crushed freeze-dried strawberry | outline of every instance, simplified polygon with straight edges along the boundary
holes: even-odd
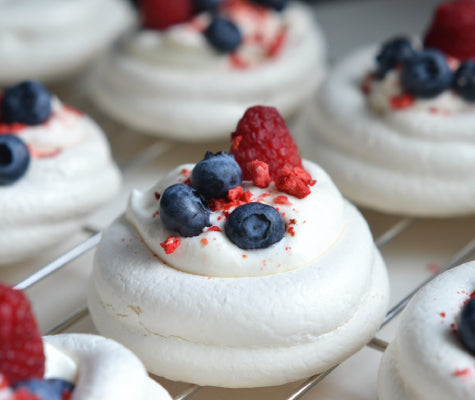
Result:
[[[164,242],[160,243],[160,245],[164,250],[166,254],[170,254],[174,252],[178,247],[181,243],[181,239],[175,236],[169,236]]]
[[[269,173],[269,168],[268,164],[262,161],[254,160],[247,163],[247,170],[249,175],[252,180],[254,185],[261,188],[265,188],[269,185],[272,180]]]

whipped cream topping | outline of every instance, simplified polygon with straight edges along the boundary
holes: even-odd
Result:
[[[456,333],[458,322],[463,305],[472,296],[475,289],[475,262],[469,262],[439,276],[421,290],[411,301],[405,310],[394,340],[384,354],[379,372],[378,387],[379,399],[384,400],[444,400],[448,399],[461,400],[472,398],[475,385],[475,357],[463,345]]]
[[[227,212],[231,212],[235,207],[222,211],[212,211],[210,220],[212,227],[218,227],[219,231],[207,228],[200,235],[188,238],[180,236],[180,245],[173,253],[167,254],[160,244],[165,242],[169,236],[179,236],[176,232],[169,230],[161,221],[157,212],[159,203],[157,194],[161,194],[169,186],[186,180],[190,175],[194,164],[180,165],[147,192],[132,191],[126,214],[128,220],[135,228],[152,252],[169,265],[186,272],[209,276],[253,276],[273,274],[303,267],[311,263],[328,251],[341,235],[345,228],[343,199],[327,175],[315,164],[304,161],[304,167],[317,182],[311,189],[311,193],[302,200],[278,191],[272,182],[268,188],[262,189],[254,186],[250,180],[243,183],[243,189],[251,192],[252,196],[251,200],[274,206],[283,216],[287,229],[283,239],[268,248],[256,250],[243,250],[231,242],[224,232]],[[312,237],[315,243],[311,246],[301,238]]]
[[[75,384],[71,400],[128,400],[132,399],[143,400],[171,400],[169,394],[157,383],[150,378],[142,364],[132,352],[113,340],[90,334],[62,334],[44,337],[46,360],[46,367],[45,378],[59,378],[67,380]],[[70,380],[72,370],[75,374],[73,380]]]
[[[229,134],[247,107],[257,104],[269,104],[277,107],[282,114],[288,116],[297,110],[311,94],[320,80],[323,72],[324,47],[322,35],[315,23],[311,10],[302,4],[292,2],[280,15],[266,10],[264,27],[267,33],[261,35],[264,45],[243,44],[237,54],[223,55],[215,51],[207,42],[200,30],[207,25],[210,16],[202,13],[190,23],[177,25],[164,31],[136,31],[114,49],[99,67],[95,78],[90,86],[90,93],[96,104],[113,117],[134,128],[159,135],[167,135],[177,139],[196,141],[221,138]],[[285,38],[282,46],[275,56],[263,56],[262,49],[267,49],[269,45],[265,44],[268,36],[275,38],[275,30],[285,30]],[[237,69],[231,61],[237,59],[241,62],[253,64],[252,68]],[[256,23],[242,22],[243,27],[250,25],[256,29]],[[248,15],[242,16],[238,13],[239,18],[248,21]]]
[[[112,42],[114,38],[132,24],[133,18],[131,9],[127,2],[120,0],[44,0],[40,2],[33,0],[1,0],[0,5],[1,9],[0,18],[0,84],[9,84],[26,79],[55,80],[75,72]]]
[[[135,222],[130,222],[131,210],[145,211],[140,200],[149,199],[148,195],[133,195],[127,215],[119,218],[105,232],[96,253],[88,294],[89,307],[95,324],[100,332],[125,344],[137,353],[151,372],[172,379],[207,385],[234,387],[249,387],[275,385],[299,379],[325,369],[344,359],[361,347],[376,331],[386,311],[389,290],[385,267],[364,220],[355,208],[341,198],[324,171],[308,161],[303,165],[318,181],[309,196],[317,211],[296,202],[293,206],[302,225],[296,224],[292,245],[302,250],[306,256],[315,257],[314,247],[327,250],[309,263],[281,273],[278,267],[264,275],[250,276],[254,271],[258,273],[268,255],[267,249],[254,250],[256,266],[253,271],[240,275],[234,258],[242,259],[242,250],[235,256],[230,242],[219,232],[205,232],[210,250],[208,258],[203,258],[201,237],[191,238],[196,245],[182,248],[191,253],[186,256],[190,264],[174,268],[161,252],[156,257],[146,242],[153,236],[143,227],[137,228],[138,215],[134,213]],[[220,261],[222,271],[228,269],[227,263],[234,263],[228,276],[203,274],[209,262],[217,265]],[[302,235],[303,224],[326,225],[336,241],[332,244],[317,227]],[[281,269],[287,268],[283,260],[294,266],[283,245],[277,243],[278,254],[275,262],[281,262]],[[213,235],[219,234],[224,247],[212,247]],[[179,172],[175,169],[168,178],[174,182]],[[326,218],[344,222],[334,226]],[[180,251],[181,244],[171,256]],[[148,210],[143,216],[149,218]]]
[[[473,131],[475,124],[475,113],[461,112],[449,114],[427,112],[424,108],[412,107],[375,114],[369,107],[367,98],[360,87],[363,77],[373,66],[376,47],[372,46],[354,52],[339,63],[322,86],[314,102],[305,114],[300,129],[310,133],[307,145],[312,154],[329,172],[345,196],[361,204],[385,211],[416,215],[459,215],[475,211],[475,138]],[[388,75],[388,83],[394,78]]]
[[[36,126],[21,126],[13,132],[25,141],[32,155],[29,167],[25,175],[12,185],[0,187],[0,224],[3,228],[0,232],[0,266],[25,259],[63,239],[77,228],[79,223],[90,213],[108,201],[118,191],[120,183],[119,171],[112,161],[109,146],[101,129],[88,117],[54,99],[52,116],[43,124]],[[12,126],[2,125],[1,129],[8,132]]]

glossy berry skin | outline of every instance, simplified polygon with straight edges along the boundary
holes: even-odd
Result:
[[[271,8],[277,11],[282,11],[286,6],[288,2],[288,0],[252,0],[256,3],[263,6]]]
[[[43,400],[62,400],[64,395],[70,392],[74,389],[74,385],[67,381],[60,379],[29,379],[31,380],[21,381],[14,385],[14,388],[18,389],[20,388],[24,388],[28,389],[31,393]]]
[[[242,41],[242,35],[238,27],[230,20],[226,18],[218,16],[214,16],[208,28],[205,30],[204,34],[208,42],[218,51],[224,53],[232,52],[238,48]]]
[[[423,50],[414,53],[412,57],[406,59],[403,63],[401,74],[401,84],[404,91],[418,98],[431,98],[436,96],[451,86],[453,79],[453,74],[448,65],[445,56],[437,50]]]
[[[167,188],[160,197],[159,213],[161,220],[166,227],[179,233],[185,237],[190,237],[195,236],[201,233],[203,228],[210,225],[210,210],[206,201],[198,191],[187,185],[183,184],[176,184]]]
[[[30,125],[37,125],[41,124],[47,120],[51,114],[51,96],[48,90],[41,84],[35,81],[26,81],[6,89],[3,94],[0,105],[0,114],[3,122],[10,123],[20,123]]]
[[[225,226],[225,233],[231,241],[240,248],[245,249],[257,249],[266,248],[281,240],[285,233],[285,224],[281,215],[275,208],[265,204],[259,203],[248,203],[238,207],[230,214]]]
[[[472,299],[466,303],[462,310],[460,317],[458,329],[458,334],[461,340],[465,346],[469,351],[475,355],[475,299]]]
[[[207,200],[213,198],[225,198],[229,190],[242,185],[242,172],[239,164],[235,161],[234,156],[224,152],[215,153],[207,152],[203,160],[201,161],[193,168],[191,176],[191,186],[201,193]]]
[[[408,39],[404,37],[395,37],[383,43],[379,52],[376,58],[377,67],[375,72],[376,78],[383,79],[387,72],[393,69],[398,65],[402,63],[405,59],[410,57],[414,52],[412,45]]]
[[[459,68],[455,71],[454,78],[452,88],[459,96],[470,102],[475,102],[475,61],[466,61],[460,64]]]
[[[176,24],[182,23],[192,18],[194,11],[193,0],[139,0],[139,9],[143,26],[150,29],[163,30],[168,28]]]
[[[218,7],[224,0],[194,0],[194,8],[196,12],[213,11],[217,9]]]
[[[4,285],[0,283],[0,372],[12,385],[20,381],[33,378],[40,378],[44,376],[45,360],[42,338],[28,299],[23,292]]]
[[[0,135],[0,186],[12,184],[23,176],[27,170],[30,162],[30,153],[23,140],[13,135],[6,134],[4,135]]]

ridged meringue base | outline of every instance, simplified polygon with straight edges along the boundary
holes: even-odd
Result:
[[[348,225],[337,243],[311,264],[292,271],[259,277],[219,278],[194,275],[171,268],[152,256],[135,231],[123,218],[118,219],[105,233],[97,252],[88,295],[89,308],[96,327],[103,334],[129,346],[140,357],[150,372],[171,379],[206,385],[230,387],[252,387],[278,385],[303,378],[324,370],[347,358],[368,342],[380,325],[386,311],[389,297],[388,280],[384,264],[364,220],[355,208],[347,203],[345,209]]]
[[[323,84],[315,100],[306,110],[298,126],[307,156],[323,166],[345,196],[358,204],[385,212],[417,216],[454,216],[475,213],[475,137],[472,132],[475,127],[475,116],[469,112],[459,115],[446,116],[433,114],[415,109],[389,112],[379,115],[369,109],[366,98],[361,89],[361,82],[365,74],[372,68],[376,47],[369,47],[355,52],[339,63]]]
[[[55,372],[48,376],[48,370],[61,372],[61,365],[62,359],[57,355],[66,354],[77,366],[77,377],[72,397],[75,400],[128,400],[132,399],[141,400],[171,400],[170,396],[163,387],[149,377],[144,367],[135,355],[129,350],[115,341],[95,335],[85,334],[60,334],[62,335],[47,336],[43,338],[47,351],[46,369],[47,373],[46,378],[59,377]],[[47,350],[53,346],[54,351]],[[54,356],[48,359],[48,354]]]
[[[121,181],[120,172],[112,160],[108,143],[102,131],[96,123],[86,115],[81,118],[83,137],[80,142],[62,150],[59,154],[49,158],[33,158],[27,173],[12,186],[0,186],[0,266],[9,265],[35,256],[38,252],[43,251],[63,241],[80,228],[81,223],[93,212],[113,198],[119,189]]]
[[[473,391],[475,386],[474,363],[473,355],[462,344],[455,332],[463,303],[469,299],[475,288],[475,262],[469,262],[443,274],[424,287],[411,301],[405,310],[394,341],[387,348],[382,359],[378,376],[378,392],[380,400],[465,400],[473,398]]]
[[[193,142],[222,139],[228,136],[247,108],[257,104],[275,106],[284,117],[290,117],[306,103],[322,79],[325,67],[325,47],[323,35],[314,20],[311,10],[302,4],[292,4],[283,12],[289,14],[288,41],[279,56],[268,60],[255,67],[247,69],[234,69],[220,62],[223,56],[214,51],[214,61],[207,65],[194,67],[195,53],[180,55],[183,60],[181,65],[168,64],[164,62],[151,61],[128,50],[124,44],[115,48],[98,69],[96,77],[90,86],[90,96],[97,106],[111,117],[128,126],[147,133],[183,141]],[[186,51],[177,46],[176,53]]]

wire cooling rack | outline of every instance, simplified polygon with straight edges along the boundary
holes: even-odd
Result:
[[[83,225],[83,231],[88,237],[47,264],[16,284],[16,288],[23,290],[30,289],[44,280],[54,280],[55,273],[64,268],[76,259],[81,259],[87,253],[94,249],[101,239],[101,232],[91,224]],[[430,254],[426,254],[428,258],[427,265],[431,274],[420,282],[413,281],[410,285],[406,286],[412,290],[408,294],[398,299],[385,317],[382,327],[388,324],[399,314],[416,291],[427,282],[442,272],[457,265],[466,260],[475,252],[475,234],[471,239],[459,245],[442,266],[431,262]],[[185,145],[162,140],[150,140],[146,138],[147,145],[130,157],[124,157],[120,164],[121,169],[125,176],[132,170],[140,171],[149,164],[153,164],[169,156],[176,149],[182,152],[189,153],[189,148]],[[419,225],[430,223],[437,225],[438,221],[421,219],[391,217],[389,221],[385,221],[384,227],[378,227],[378,216],[370,215],[370,225],[376,225],[375,229],[379,231],[375,240],[382,252],[393,243],[402,238]],[[315,388],[337,369],[338,365],[327,371],[309,378],[303,382],[297,383],[293,387],[286,385],[286,392],[279,393],[279,397],[271,397],[289,400],[295,400],[309,397]],[[57,326],[46,330],[46,334],[56,334],[75,327],[79,323],[89,315],[86,307],[82,307],[79,311],[63,316]],[[130,138],[126,129],[109,121],[101,116],[96,115],[101,121],[104,128],[109,132],[113,132],[112,142],[115,147],[127,147]],[[175,400],[182,400],[194,397],[202,390],[198,385],[183,385],[177,389],[173,390]],[[379,351],[384,351],[387,345],[387,341],[375,336],[366,346]],[[475,220],[469,219],[461,219],[452,223],[473,226]],[[44,296],[54,296],[54,293],[43,293]],[[163,386],[167,387],[168,380]],[[62,301],[60,297],[55,301]]]

